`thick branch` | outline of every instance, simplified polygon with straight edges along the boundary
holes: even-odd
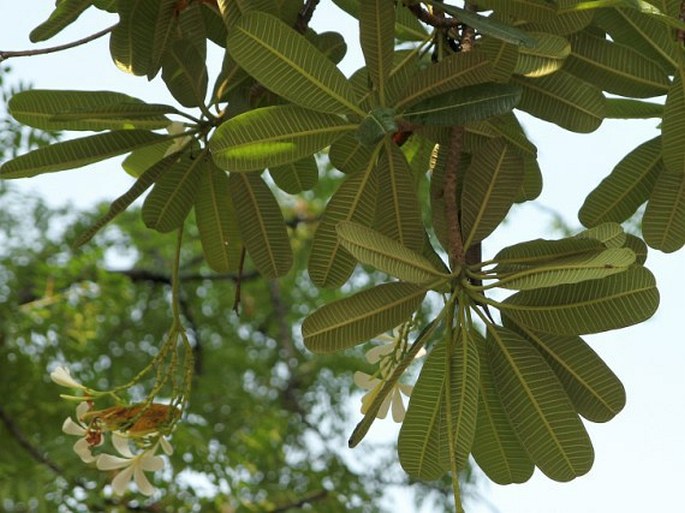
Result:
[[[111,32],[117,25],[114,25],[84,38],[68,43],[52,47],[31,50],[13,51],[0,51],[0,63],[10,58],[31,56],[49,54],[73,48],[87,43],[97,39]]]
[[[458,173],[459,171],[464,134],[464,130],[463,126],[456,126],[451,129],[450,138],[445,166],[445,170],[443,192],[445,203],[445,213],[447,226],[448,246],[448,252],[453,265],[463,265],[465,261],[465,252],[462,239],[460,218],[458,209],[457,194]]]

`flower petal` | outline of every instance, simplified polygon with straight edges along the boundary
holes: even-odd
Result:
[[[101,454],[97,459],[97,468],[101,470],[113,470],[131,466],[133,461],[132,459],[128,458],[122,458],[108,454]]]
[[[155,489],[151,484],[145,475],[142,468],[136,464],[134,470],[134,479],[137,486],[141,494],[148,496],[154,495]]]
[[[404,384],[399,382],[396,386],[400,392],[402,392],[405,396],[410,397],[413,391],[413,385]]]
[[[390,396],[392,393],[387,396],[386,396],[381,405],[376,415],[376,418],[383,419],[385,419],[389,410],[391,402],[391,398]]]
[[[403,421],[405,416],[405,409],[401,394],[398,389],[394,389],[392,393],[392,417],[394,421],[399,423]]]
[[[90,463],[94,462],[97,458],[92,454],[90,446],[85,438],[81,438],[73,445],[73,449],[76,454],[80,457],[82,461],[86,463]]]
[[[111,486],[112,484],[113,493],[116,495],[122,495],[125,493],[134,471],[133,466],[129,466],[117,474],[112,481]]]
[[[159,441],[159,443],[164,453],[168,455],[172,455],[174,450],[172,445],[171,444],[164,436],[160,436]]]
[[[71,417],[68,417],[64,422],[62,426],[62,430],[65,434],[79,436],[83,436],[86,434],[86,430],[83,426],[73,421]]]
[[[138,466],[144,470],[152,472],[160,470],[163,468],[165,463],[163,458],[160,456],[155,456],[153,450],[148,450],[145,454],[141,456],[140,461]]]
[[[77,381],[71,376],[70,372],[67,368],[62,366],[59,366],[50,373],[50,377],[52,381],[61,386],[69,388],[84,389],[87,388]]]
[[[91,405],[87,402],[83,400],[76,408],[76,417],[79,422],[81,422],[85,414],[91,409]]]
[[[126,458],[133,458],[134,456],[130,450],[129,443],[129,439],[117,431],[112,433],[112,443],[117,452]]]
[[[355,384],[359,387],[363,389],[369,390],[375,387],[379,380],[372,376],[363,372],[356,371],[353,376],[353,380]]]
[[[395,349],[394,340],[390,340],[392,342],[377,346],[376,346],[366,352],[366,358],[369,363],[374,364],[380,361],[381,357],[391,353]]]

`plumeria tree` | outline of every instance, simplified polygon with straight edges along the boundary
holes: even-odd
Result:
[[[412,478],[429,481],[449,476],[456,510],[462,510],[459,475],[471,457],[490,479],[501,484],[525,482],[537,467],[553,480],[568,481],[589,472],[595,455],[581,416],[592,422],[607,422],[623,408],[626,394],[620,381],[581,337],[642,322],[654,315],[659,299],[654,277],[644,265],[648,247],[671,253],[685,245],[685,53],[685,8],[681,1],[483,0],[451,3],[434,0],[335,0],[338,5],[357,18],[365,65],[348,78],[336,67],[350,41],[335,33],[318,34],[308,27],[319,1],[163,0],[62,0],[51,16],[30,34],[33,41],[47,40],[89,8],[112,12],[117,25],[95,35],[109,33],[111,58],[122,71],[150,79],[159,74],[179,105],[149,104],[115,91],[26,91],[12,97],[8,108],[18,121],[38,129],[99,132],[35,150],[2,164],[0,176],[8,179],[29,177],[85,165],[126,153],[123,167],[137,182],[74,242],[80,247],[150,188],[142,207],[142,221],[153,231],[177,234],[171,252],[169,329],[156,343],[152,360],[128,381],[97,389],[77,383],[75,397],[85,405],[68,427],[85,430],[79,453],[104,470],[118,470],[116,485],[133,475],[144,492],[143,471],[159,467],[156,452],[188,416],[194,370],[194,342],[183,314],[180,271],[191,218],[210,268],[236,276],[235,309],[247,313],[240,285],[252,272],[267,280],[282,280],[292,273],[297,226],[283,220],[294,196],[327,202],[306,253],[309,280],[318,288],[346,290],[362,274],[387,279],[339,300],[326,301],[314,312],[302,311],[301,338],[308,351],[323,355],[339,354],[384,333],[393,333],[391,344],[368,354],[375,371],[356,375],[357,384],[369,390],[363,401],[364,417],[348,439],[352,448],[363,439],[375,417],[389,409],[402,424],[398,442],[399,463]],[[480,244],[502,223],[513,204],[535,200],[543,186],[536,148],[518,122],[518,109],[574,132],[591,133],[606,119],[661,118],[661,134],[631,151],[579,206],[579,219],[587,229],[565,239],[524,241],[484,256]],[[400,408],[403,375],[424,349],[426,353],[404,417]],[[225,50],[214,86],[208,84],[207,42]],[[642,238],[626,234],[621,226],[643,203]],[[92,455],[106,436],[121,456]],[[321,175],[335,176],[336,187],[318,184]],[[644,100],[666,95],[665,103]],[[54,376],[65,382],[63,369]]]

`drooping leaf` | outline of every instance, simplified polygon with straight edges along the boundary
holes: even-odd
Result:
[[[292,252],[286,226],[279,206],[269,187],[257,173],[230,173],[229,178],[229,187],[235,210],[240,234],[248,253],[261,275],[267,278],[276,278],[284,275],[290,270],[293,260]]]
[[[152,33],[151,46],[152,49],[147,74],[148,80],[152,80],[158,73],[162,65],[162,59],[167,49],[172,43],[176,35],[176,30],[178,18],[176,8],[177,4],[177,0],[160,0],[158,11],[154,24],[147,28]]]
[[[359,262],[372,266],[401,280],[413,283],[426,285],[440,281],[446,282],[448,278],[440,268],[436,269],[431,262],[418,253],[396,241],[371,228],[348,221],[340,221],[335,227],[342,246],[350,252]]]
[[[525,338],[532,342],[548,363],[561,382],[577,412],[588,420],[595,422],[605,422],[610,420],[624,408],[626,401],[625,389],[619,379],[593,349],[579,336],[562,336],[537,333],[523,327],[519,328],[511,327]]]
[[[541,194],[543,185],[543,177],[538,163],[536,158],[526,156],[524,159],[524,174],[521,186],[514,201],[517,203],[521,203],[527,201],[531,201],[535,199]]]
[[[530,478],[534,470],[534,465],[519,439],[510,422],[496,388],[487,353],[486,340],[472,328],[470,335],[476,342],[479,353],[480,367],[479,399],[478,403],[476,431],[472,447],[472,451],[475,461],[491,480],[498,484],[523,483]]]
[[[339,32],[324,32],[317,34],[313,32],[308,32],[305,36],[325,55],[335,64],[339,63],[344,57],[347,52],[347,44],[344,37]]]
[[[496,387],[505,410],[518,437],[533,461],[548,477],[557,481],[569,481],[588,472],[594,460],[594,453],[590,439],[561,384],[545,360],[531,344],[512,331],[501,327],[488,328],[488,355]]]
[[[290,194],[297,194],[303,191],[312,189],[318,181],[318,167],[315,159],[312,155],[291,163],[280,166],[270,166],[269,171],[271,177],[279,188]]]
[[[167,87],[177,101],[187,107],[196,107],[204,104],[207,91],[208,81],[207,68],[204,60],[196,47],[187,40],[182,39],[174,42],[164,55],[162,61],[162,77]]]
[[[500,276],[498,286],[503,288],[521,290],[528,290],[555,286],[599,279],[624,271],[635,262],[635,254],[629,248],[609,248],[597,254],[592,253],[560,259],[529,267],[513,273]]]
[[[320,287],[326,286],[333,287],[341,286],[350,276],[357,262],[355,258],[342,247],[337,236],[336,227],[340,221],[351,221],[366,226],[371,226],[374,219],[378,190],[378,184],[377,175],[374,171],[375,159],[375,154],[368,163],[366,169],[357,172],[345,179],[331,198],[328,203],[314,235],[308,265],[309,276],[315,284]]]
[[[33,29],[29,35],[29,39],[33,43],[44,41],[51,38],[76,20],[86,9],[92,5],[92,0],[62,0],[56,4],[55,8],[51,13],[48,19]]]
[[[381,106],[387,106],[387,83],[393,63],[395,22],[395,2],[391,0],[365,0],[359,5],[360,35],[360,42],[369,75],[378,93]]]
[[[89,130],[93,131],[135,128],[144,129],[155,129],[167,126],[171,121],[164,114],[177,112],[172,106],[147,104],[136,98],[118,92],[99,91],[39,90],[35,89],[19,92],[11,98],[8,105],[11,114],[18,121],[33,127],[45,130]]]
[[[238,270],[241,253],[241,241],[236,219],[235,209],[230,191],[229,178],[226,172],[216,167],[209,159],[207,165],[203,172],[194,205],[196,220],[204,255],[207,263],[214,271],[224,273]]]
[[[408,319],[421,303],[426,292],[425,288],[409,283],[396,282],[378,285],[343,299],[324,305],[306,318],[301,326],[305,346],[311,351],[317,353],[333,353],[351,347],[392,329]]]
[[[517,85],[488,83],[479,85],[465,87],[437,96],[429,98],[414,105],[403,113],[403,117],[413,123],[442,126],[453,126],[481,120],[510,112],[519,102],[521,98],[521,90]]]
[[[160,160],[141,173],[134,183],[124,194],[120,196],[111,203],[106,214],[101,217],[92,225],[85,232],[81,233],[74,244],[74,247],[79,247],[91,240],[96,233],[105,226],[118,215],[124,211],[151,186],[156,182],[159,177],[176,163],[180,157],[177,153],[166,157]]]
[[[118,68],[125,72],[140,76],[147,75],[153,71],[152,58],[155,42],[155,31],[149,29],[156,26],[158,18],[166,5],[160,0],[121,0],[117,3],[120,20],[111,33],[110,42],[110,52],[114,61]]]
[[[209,143],[215,161],[219,167],[235,172],[259,170],[267,167],[287,164],[311,155],[329,145],[339,137],[355,129],[356,125],[348,122],[339,116],[317,112],[293,105],[279,105],[252,110],[235,117],[220,125],[211,138]]]
[[[181,227],[192,208],[203,174],[206,170],[208,164],[206,152],[194,158],[188,154],[183,154],[176,164],[165,170],[156,182],[154,187],[143,203],[142,212],[143,220],[146,226],[163,233],[170,232]]]
[[[672,85],[668,93],[665,104],[663,113],[662,134],[662,150],[664,164],[669,171],[676,173],[685,174],[685,146],[683,142],[685,139],[685,72],[681,71],[676,74]]]
[[[601,279],[547,288],[519,292],[508,298],[499,306],[504,313],[518,323],[540,332],[563,335],[579,335],[599,332],[626,327],[646,320],[654,314],[660,300],[653,275],[644,267],[634,266],[623,272]]]
[[[207,54],[207,32],[204,19],[202,12],[205,8],[201,2],[190,2],[177,14],[178,24],[177,26],[178,34],[177,40],[182,40],[184,44],[193,46],[199,61],[205,62]]]
[[[599,88],[564,71],[560,70],[553,74],[537,78],[515,77],[514,82],[522,87],[522,93],[518,108],[544,120],[552,122],[568,130],[581,133],[591,132],[598,128],[605,115],[605,98]]]
[[[324,113],[355,113],[364,115],[357,106],[355,94],[343,74],[314,46],[293,29],[275,17],[263,12],[252,11],[241,18],[239,22],[232,28],[227,45],[229,51],[238,64],[268,89],[285,98],[304,107]]]
[[[586,227],[594,226],[604,222],[622,222],[628,219],[648,198],[657,178],[664,168],[661,158],[661,137],[657,137],[640,145],[620,161],[612,171],[587,197],[578,214],[579,219]]]
[[[513,204],[522,183],[524,170],[522,157],[516,152],[502,139],[492,139],[482,150],[474,154],[470,165],[466,171],[461,196],[461,222],[465,248],[483,240],[500,224]]]
[[[645,240],[650,247],[666,252],[676,251],[685,245],[685,172],[679,171],[664,170],[658,177],[651,193],[643,219],[642,229]]]
[[[664,95],[668,90],[670,83],[668,75],[661,66],[627,45],[609,41],[602,37],[597,36],[584,32],[572,35],[571,40],[573,51],[565,65],[565,70],[593,84],[608,92],[624,96],[642,98]]]
[[[384,150],[380,156],[378,166],[375,171],[378,175],[378,194],[375,227],[381,233],[399,242],[407,248],[417,251],[421,249],[423,245],[424,230],[419,203],[416,192],[416,185],[407,161],[399,147],[391,141],[386,139],[384,143]]]
[[[30,177],[45,173],[58,171],[80,167],[131,151],[137,148],[157,143],[169,137],[142,130],[118,130],[58,143],[37,149],[6,162],[0,168],[0,175],[4,178],[21,178]]]
[[[491,79],[493,69],[486,55],[480,52],[468,52],[450,55],[438,63],[416,73],[405,85],[404,90],[400,96],[395,107],[400,112],[407,107],[413,106],[423,100],[459,89],[463,87],[484,83]]]

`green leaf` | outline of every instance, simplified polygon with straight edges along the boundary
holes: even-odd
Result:
[[[605,222],[583,231],[575,235],[574,238],[586,239],[587,238],[598,240],[608,248],[618,248],[623,247],[626,239],[626,235],[622,227],[618,223],[612,222]]]
[[[155,31],[149,28],[157,26],[158,17],[164,13],[164,9],[168,9],[168,5],[159,0],[119,0],[118,9],[120,20],[111,33],[110,44],[110,52],[117,67],[123,71],[136,75],[147,75],[153,71],[152,58],[155,46]]]
[[[311,155],[329,145],[339,137],[355,129],[356,125],[348,122],[339,116],[317,112],[293,105],[279,105],[252,110],[231,119],[220,125],[212,136],[209,143],[215,161],[219,167],[235,172],[260,170],[270,166],[277,166],[290,163]]]
[[[160,0],[156,18],[154,23],[149,27],[152,35],[151,44],[152,49],[149,62],[147,76],[148,80],[152,80],[158,73],[162,65],[162,59],[167,49],[177,34],[176,30],[178,19],[176,9],[178,0]]]
[[[470,332],[470,337],[475,340],[479,351],[480,367],[479,399],[478,404],[476,429],[472,447],[472,451],[475,461],[491,480],[498,484],[522,483],[528,480],[534,472],[534,466],[528,454],[521,444],[510,422],[496,388],[489,362],[485,339],[472,328]]]
[[[257,173],[230,173],[229,178],[229,186],[237,218],[238,225],[242,240],[251,258],[260,274],[267,278],[276,278],[287,274],[292,265],[293,257],[286,226],[278,203],[267,185]]]
[[[409,106],[415,105],[423,100],[459,89],[468,86],[484,83],[491,79],[493,69],[486,55],[480,52],[466,52],[451,55],[437,63],[413,74],[412,78],[407,82],[403,92],[399,97],[395,107],[400,112]]]
[[[593,238],[585,238],[581,239],[572,237],[563,239],[553,240],[537,239],[516,244],[503,249],[492,259],[499,264],[495,269],[497,273],[516,272],[529,266],[533,267],[555,261],[560,259],[576,257],[583,255],[595,255],[604,251],[605,247],[602,242]]]
[[[635,263],[636,257],[632,250],[625,248],[610,248],[598,254],[583,255],[556,260],[508,274],[498,276],[497,286],[505,289],[529,290],[604,278],[611,275],[625,271],[628,267]]]
[[[80,234],[73,247],[79,247],[91,240],[96,235],[99,230],[105,226],[118,215],[124,211],[151,186],[156,182],[158,178],[176,163],[180,157],[177,153],[158,161],[142,172],[135,182],[124,194],[120,196],[111,203],[106,214],[100,218],[84,232]]]
[[[317,353],[331,353],[352,347],[392,329],[408,319],[420,305],[426,292],[424,288],[410,283],[394,282],[379,285],[348,297],[323,306],[307,317],[302,324],[302,332],[305,346],[311,351]]]
[[[202,175],[206,170],[208,164],[206,152],[194,158],[188,154],[183,154],[176,164],[165,171],[156,182],[154,187],[143,203],[142,212],[143,220],[146,226],[163,233],[170,232],[181,227],[192,208],[201,181]]]
[[[541,32],[531,34],[535,43],[532,47],[519,49],[518,56],[514,73],[533,78],[543,76],[557,71],[563,66],[566,59],[571,54],[571,46],[568,40],[564,37],[558,35]]]
[[[337,224],[336,229],[341,244],[348,251],[360,262],[372,266],[401,280],[417,284],[431,285],[431,289],[435,287],[438,281],[445,283],[450,277],[440,270],[435,268],[429,260],[398,242],[368,227],[347,221],[342,221]]]
[[[376,171],[378,178],[378,195],[374,227],[383,234],[399,242],[407,248],[418,251],[423,247],[424,237],[424,230],[419,203],[416,191],[416,184],[408,163],[400,148],[390,140],[386,138]]]
[[[428,355],[413,389],[405,417],[399,433],[397,449],[400,463],[405,471],[413,478],[425,480],[436,480],[443,476],[450,467],[443,462],[449,455],[447,424],[445,408],[447,344],[443,340],[437,343]]]
[[[369,146],[374,146],[388,134],[392,134],[399,129],[395,121],[395,113],[394,109],[377,108],[368,113],[366,117],[361,121],[354,136],[363,144]]]
[[[629,46],[607,40],[603,37],[596,36],[582,31],[572,36],[571,41],[573,52],[566,62],[564,69],[577,76],[608,92],[622,96],[643,98],[664,95],[668,90],[670,82],[667,72],[659,65]]]
[[[490,81],[504,83],[508,82],[513,73],[518,61],[520,47],[503,42],[494,38],[485,36],[480,39],[475,51],[485,53],[492,68],[492,72],[489,78]]]
[[[685,245],[685,172],[679,171],[664,170],[658,177],[651,194],[644,214],[642,228],[644,238],[649,246],[667,253],[678,250]]]
[[[604,222],[622,222],[628,219],[648,198],[660,173],[665,169],[661,158],[661,137],[657,137],[640,145],[620,161],[612,171],[587,197],[578,214],[579,220],[586,226],[594,226]]]
[[[515,199],[515,203],[521,203],[527,201],[531,201],[537,198],[542,193],[543,181],[542,174],[536,158],[526,156],[524,159],[524,172],[523,181]]]
[[[180,104],[186,107],[196,107],[204,105],[205,98],[207,93],[208,80],[207,69],[204,60],[196,47],[187,40],[182,39],[174,42],[164,55],[162,61],[162,77],[169,91]]]
[[[289,194],[297,194],[303,191],[312,189],[318,182],[318,167],[314,156],[309,156],[291,163],[280,166],[271,166],[269,169],[269,174],[278,187]]]
[[[626,234],[625,247],[631,249],[635,253],[636,257],[636,265],[644,265],[647,259],[648,251],[646,243],[640,238],[634,235],[630,234]]]
[[[146,170],[165,157],[166,152],[172,147],[173,141],[167,140],[137,149],[130,153],[122,162],[122,168],[132,177],[137,178]]]
[[[293,29],[275,17],[265,13],[253,11],[244,16],[231,30],[227,44],[229,51],[238,64],[268,89],[285,98],[304,107],[324,113],[354,113],[365,115],[357,106],[357,100],[351,87],[340,70],[313,45]]]
[[[521,326],[520,334],[532,343],[545,359],[559,379],[577,412],[588,420],[595,422],[606,422],[610,420],[624,408],[626,401],[625,389],[618,378],[592,348],[579,336],[564,336],[536,333]]]
[[[510,146],[517,150],[524,156],[537,157],[537,148],[528,138],[523,128],[516,117],[514,113],[508,113],[503,115],[488,119],[479,123],[471,124],[466,128],[469,130],[474,127],[482,127],[491,132],[493,137],[501,137],[505,139]]]
[[[348,175],[367,168],[371,159],[378,153],[378,146],[369,146],[363,143],[353,134],[348,133],[343,135],[331,144],[328,156],[332,165],[337,169]]]
[[[496,387],[505,410],[522,444],[535,464],[545,475],[557,481],[569,481],[588,472],[594,460],[594,453],[590,439],[561,384],[547,363],[531,344],[515,333],[505,328],[488,326],[488,354]]]
[[[61,142],[37,149],[6,162],[0,168],[0,175],[4,178],[22,178],[35,176],[44,173],[52,172],[81,167],[96,162],[131,151],[137,148],[154,144],[169,137],[142,130],[119,130]]]
[[[147,104],[136,98],[118,92],[100,91],[40,90],[35,89],[17,93],[9,100],[8,107],[13,117],[21,123],[44,130],[88,130],[93,131],[137,128],[142,129],[154,129],[166,127],[171,121],[164,114],[177,112],[172,106]]]
[[[633,325],[650,318],[656,310],[659,300],[659,296],[653,275],[646,268],[635,266],[623,272],[598,280],[594,280],[548,288],[517,292],[499,305],[503,313],[517,322],[533,330],[552,334],[569,335],[577,335],[601,332]]]
[[[208,264],[214,271],[224,273],[231,272],[239,269],[242,246],[236,218],[236,214],[230,191],[229,178],[225,171],[219,169],[209,160],[208,164],[203,172],[198,192],[195,198],[194,206],[196,217],[196,221],[205,258]]]
[[[681,71],[676,74],[671,88],[668,92],[663,113],[662,134],[662,144],[663,160],[666,167],[670,172],[685,174],[685,144],[682,143],[685,139],[685,72]]]
[[[605,118],[610,119],[638,119],[661,118],[663,115],[664,104],[646,102],[638,100],[619,98],[606,98],[606,107]]]
[[[378,189],[377,173],[374,172],[376,157],[375,153],[363,171],[359,171],[345,179],[328,203],[314,235],[308,266],[309,275],[316,286],[323,287],[339,287],[348,279],[357,263],[355,258],[342,247],[337,236],[336,227],[340,221],[351,221],[366,226],[371,226],[374,219]]]
[[[488,83],[479,85],[465,87],[419,102],[403,113],[403,117],[413,123],[442,126],[448,126],[461,125],[510,112],[519,102],[521,98],[521,90],[517,85]]]
[[[55,4],[57,5],[51,13],[48,19],[32,30],[28,37],[33,44],[39,42],[49,39],[61,31],[75,21],[86,9],[92,5],[92,0],[63,0]]]
[[[485,147],[474,154],[470,164],[465,173],[461,196],[461,221],[465,249],[483,240],[500,224],[513,204],[522,183],[524,170],[522,157],[501,138],[496,138],[487,143]]]
[[[522,87],[522,93],[518,108],[527,112],[534,116],[556,124],[568,130],[581,133],[591,132],[598,128],[605,115],[605,98],[599,88],[561,70],[553,74],[537,78],[514,77],[513,81]]]
[[[334,63],[339,63],[344,57],[347,52],[347,44],[343,35],[337,32],[323,32],[319,34],[312,32],[307,32],[305,35],[316,47]]]
[[[391,0],[366,0],[360,3],[359,11],[360,29],[360,42],[369,75],[378,92],[381,107],[387,105],[387,83],[393,63],[395,23],[395,2]]]

